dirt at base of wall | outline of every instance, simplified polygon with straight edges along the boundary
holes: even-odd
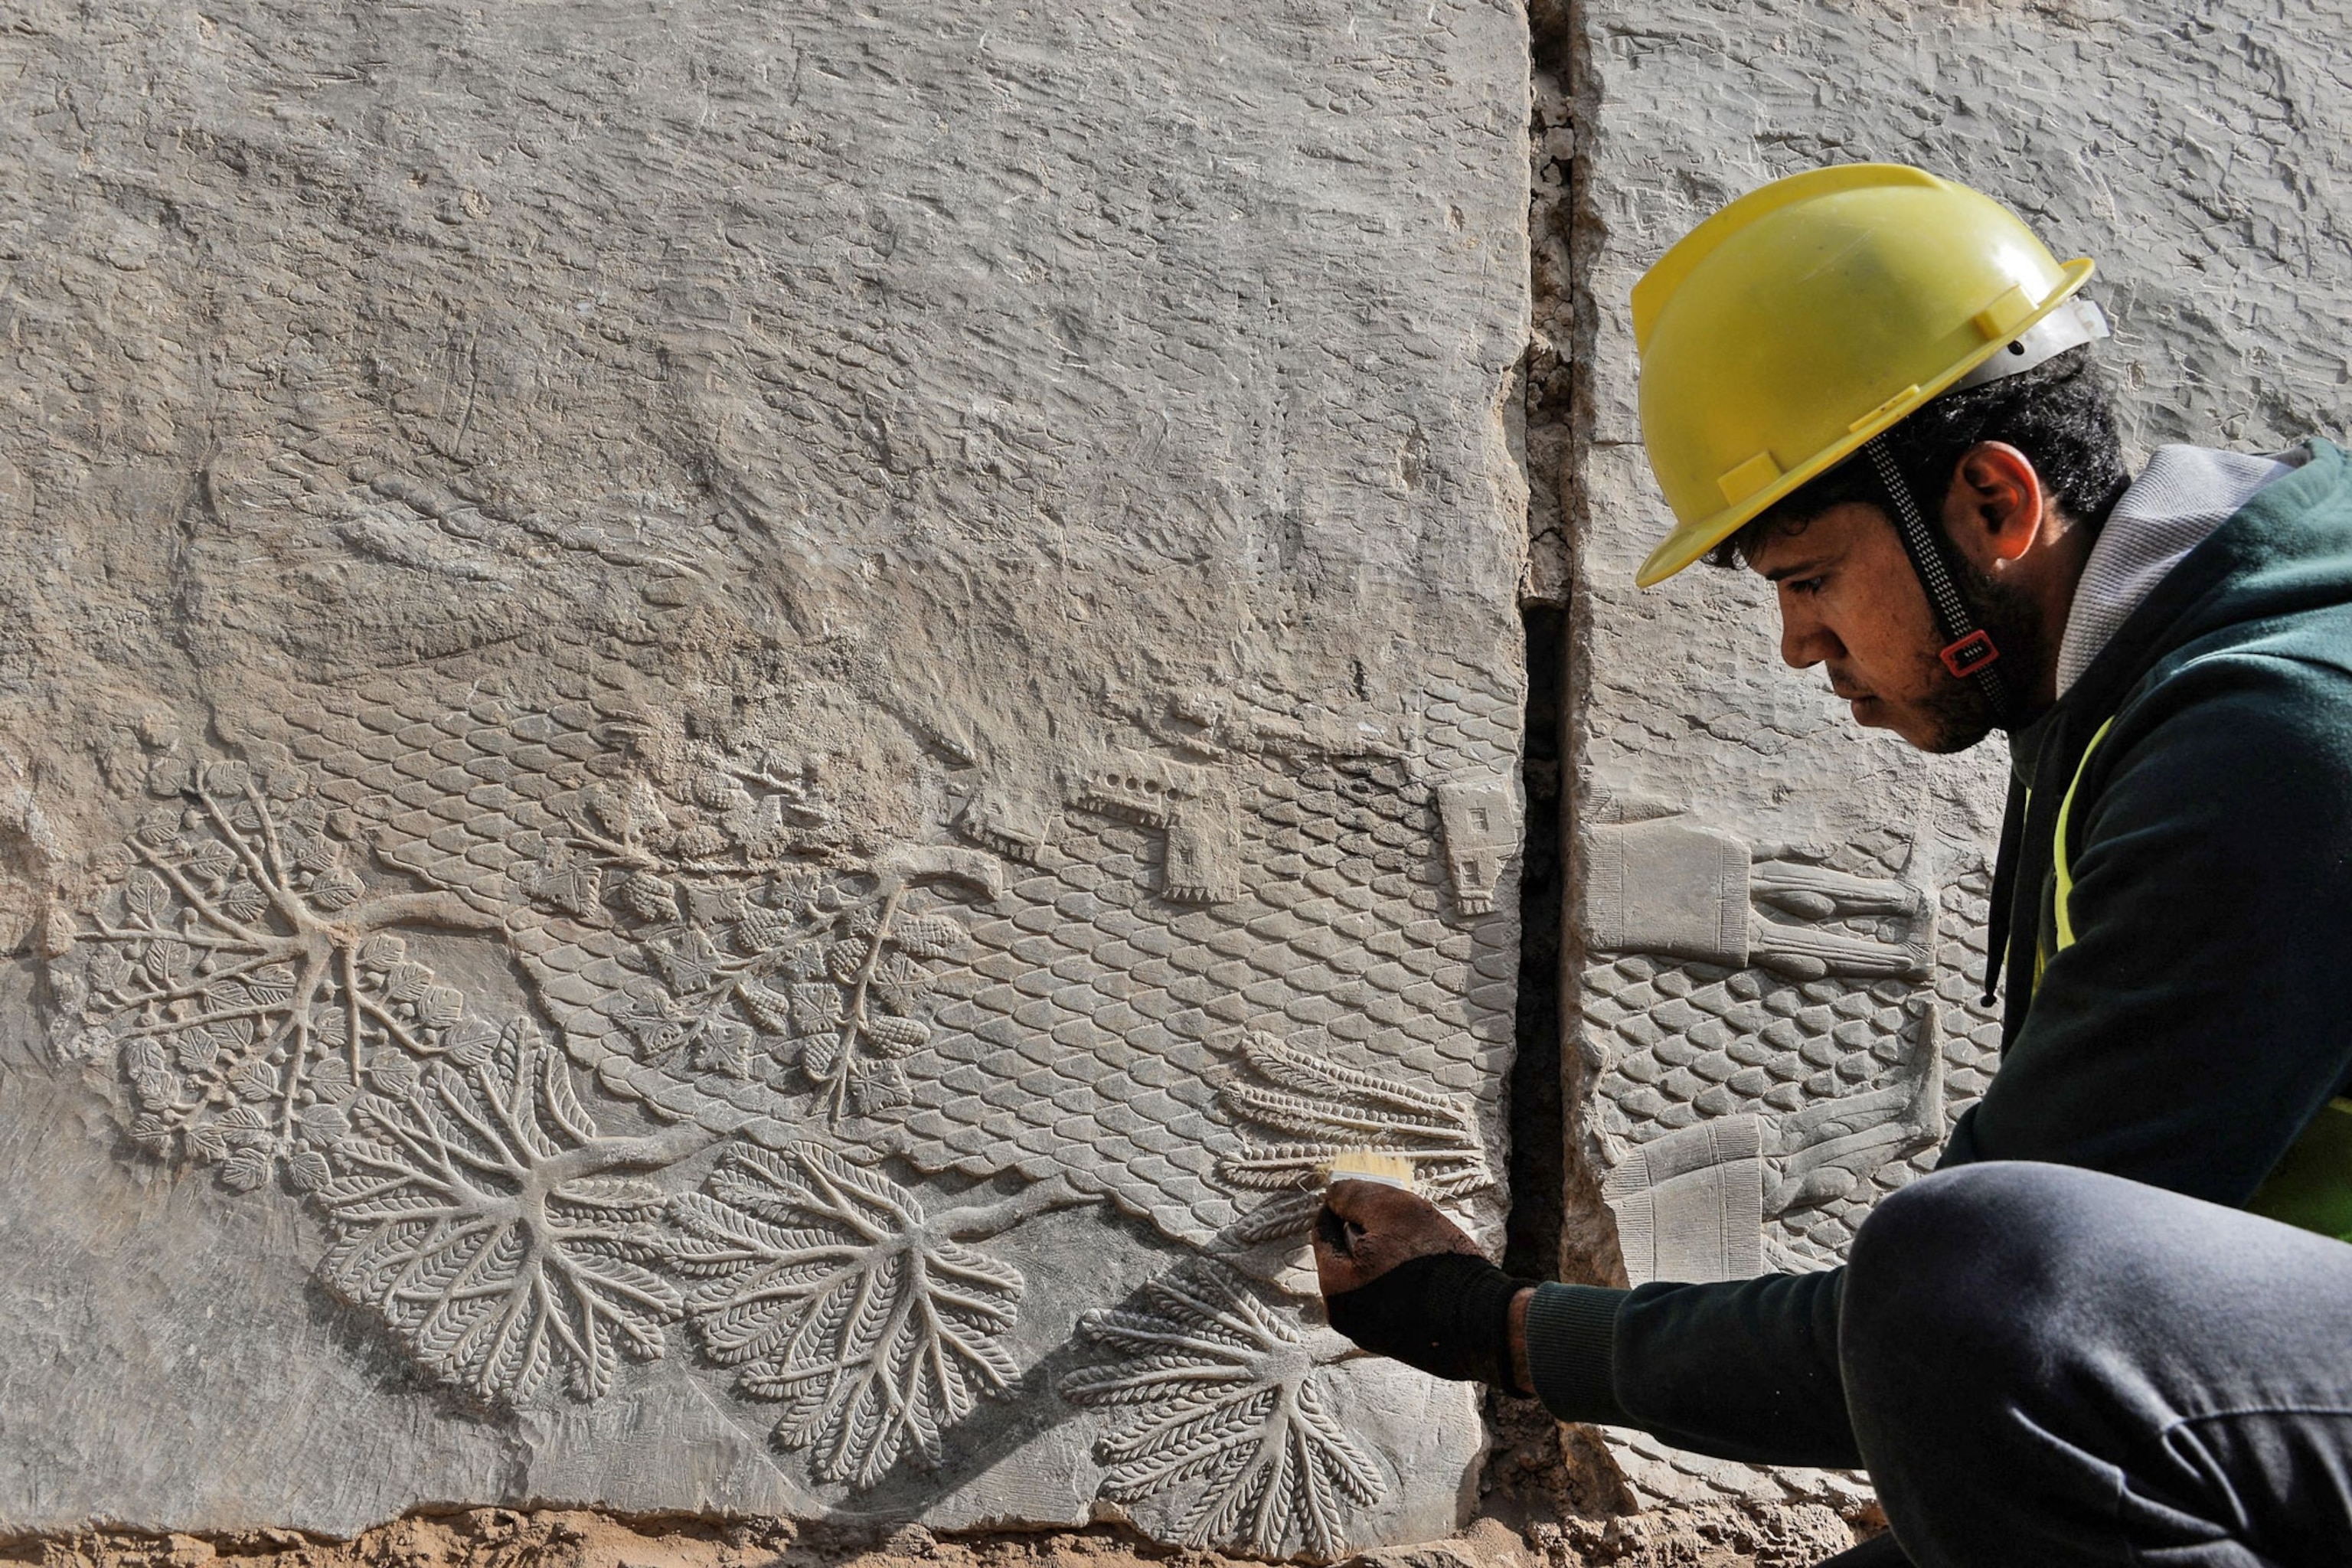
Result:
[[[1082,1531],[935,1532],[916,1524],[884,1531],[767,1519],[730,1521],[682,1516],[627,1517],[591,1510],[479,1509],[412,1513],[344,1541],[279,1529],[226,1534],[83,1531],[0,1540],[0,1568],[20,1563],[46,1568],[1252,1568],[1256,1560],[1167,1545],[1109,1523]],[[1810,1568],[1879,1526],[1877,1519],[1849,1521],[1824,1506],[1708,1503],[1637,1510],[1590,1429],[1557,1425],[1530,1402],[1491,1399],[1486,1418],[1495,1439],[1477,1519],[1446,1540],[1366,1552],[1340,1568]]]
[[[104,1532],[28,1538],[7,1544],[4,1560],[56,1568],[1219,1568],[1242,1561],[1209,1552],[1166,1547],[1113,1525],[1068,1531],[938,1533],[915,1524],[886,1533],[842,1531],[783,1520],[715,1521],[688,1518],[627,1519],[593,1510],[475,1509],[454,1513],[409,1515],[343,1542],[273,1529],[236,1535],[136,1535]],[[1504,1568],[1490,1552],[1465,1557],[1458,1568]]]
[[[343,1542],[273,1529],[231,1535],[135,1535],[96,1531],[0,1542],[0,1562],[51,1568],[1240,1568],[1251,1560],[1160,1545],[1113,1526],[1070,1532],[935,1534],[919,1526],[907,1526],[879,1540],[834,1535],[776,1520],[719,1521],[677,1518],[629,1520],[594,1511],[480,1510],[407,1516]],[[1366,1553],[1348,1568],[1802,1568],[1852,1542],[1845,1526],[1825,1509],[1802,1508],[1771,1512],[1706,1505],[1627,1516],[1585,1516],[1515,1529],[1489,1517],[1446,1540]]]

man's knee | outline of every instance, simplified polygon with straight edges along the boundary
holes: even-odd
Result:
[[[2084,1173],[2023,1163],[1963,1166],[1923,1178],[1883,1200],[1864,1225],[1853,1247],[1841,1302],[1841,1354],[1852,1384],[1866,1390],[1888,1373],[1905,1386],[1979,1380],[2000,1365],[2035,1356],[2032,1342],[2050,1323],[2042,1309],[2069,1265],[2070,1184]]]

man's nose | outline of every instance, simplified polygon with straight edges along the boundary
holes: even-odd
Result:
[[[1780,642],[1781,658],[1790,668],[1802,670],[1822,663],[1841,651],[1841,645],[1833,634],[1815,617],[1801,611],[1793,612],[1784,605],[1781,613],[1782,633]]]

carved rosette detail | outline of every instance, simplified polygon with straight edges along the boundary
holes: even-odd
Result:
[[[559,1379],[574,1397],[593,1401],[610,1391],[621,1357],[651,1362],[665,1353],[665,1326],[684,1313],[680,1291],[657,1272],[667,1241],[658,1224],[667,1195],[656,1183],[615,1173],[674,1163],[710,1136],[692,1126],[642,1139],[602,1137],[576,1093],[564,1061],[526,1021],[510,1025],[487,1058],[467,1068],[436,1062],[415,1094],[403,1100],[364,1095],[352,1108],[354,1130],[331,1148],[334,1176],[313,1194],[334,1238],[319,1275],[339,1297],[374,1312],[428,1372],[487,1398],[521,1405]]]
[[[1278,1313],[1228,1271],[1205,1266],[1148,1284],[1137,1304],[1087,1313],[1080,1324],[1085,1338],[1117,1353],[1118,1359],[1072,1373],[1059,1385],[1064,1397],[1079,1405],[1112,1407],[1118,1416],[1095,1449],[1106,1469],[1099,1494],[1121,1505],[1191,1494],[1175,1532],[1188,1545],[1237,1547],[1272,1557],[1298,1552],[1328,1561],[1347,1547],[1346,1506],[1370,1507],[1387,1496],[1388,1480],[1337,1417],[1331,1363],[1357,1352],[1330,1330],[1299,1324]]]
[[[151,792],[163,798],[103,864],[108,879],[50,975],[67,1013],[59,1047],[68,1058],[117,1063],[137,1107],[130,1131],[143,1147],[217,1163],[224,1183],[241,1191],[261,1187],[281,1163],[298,1189],[316,1188],[329,1174],[324,1150],[350,1126],[344,1108],[359,1093],[402,1096],[415,1088],[421,1065],[435,1058],[487,1051],[497,1026],[467,1013],[465,996],[411,958],[399,928],[491,929],[496,923],[446,892],[394,892],[371,886],[348,863],[347,847],[299,769],[218,762],[199,765],[167,756],[150,773]]]

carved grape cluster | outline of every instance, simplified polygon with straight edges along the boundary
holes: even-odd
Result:
[[[810,1088],[823,1093],[832,1121],[905,1103],[911,1094],[899,1062],[929,1041],[930,1026],[917,1014],[941,961],[966,940],[963,928],[945,911],[913,912],[903,883],[874,885],[871,878],[810,889],[778,881],[706,906],[702,920],[680,920],[651,932],[631,957],[645,976],[627,986],[640,1058],[654,1061],[684,1051],[695,1068],[750,1078],[758,1058],[797,1069]]]
[[[721,758],[683,773],[665,791],[643,777],[608,781],[584,793],[566,814],[567,830],[545,836],[535,858],[520,872],[519,884],[534,901],[590,924],[711,923],[790,857],[818,863],[836,857],[841,847],[835,809],[816,778],[779,773],[793,765],[782,753],[748,760]]]

